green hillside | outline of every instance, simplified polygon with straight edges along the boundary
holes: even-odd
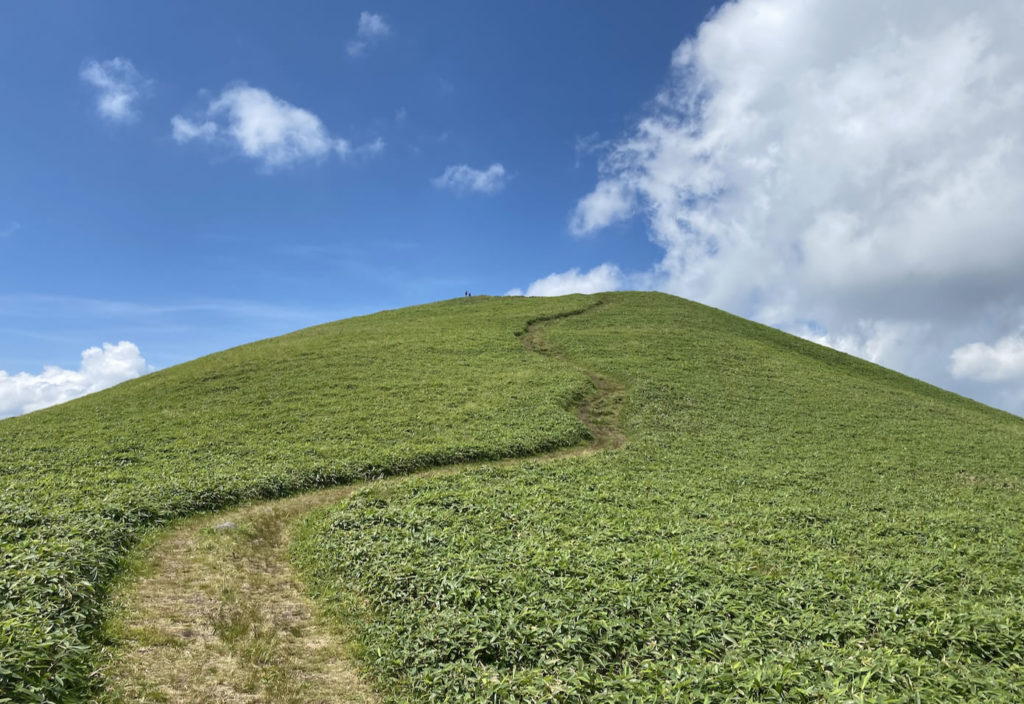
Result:
[[[0,422],[0,701],[74,701],[90,698],[104,593],[126,552],[149,527],[179,516],[255,498],[270,498],[313,487],[463,460],[528,454],[581,441],[587,430],[565,407],[591,389],[586,376],[525,349],[516,336],[530,320],[576,312],[593,303],[582,296],[544,300],[469,298],[351,319],[240,347],[166,370],[57,407]]]
[[[378,686],[395,701],[959,702],[1024,700],[1024,421],[844,355],[692,303],[659,294],[612,294],[605,305],[548,326],[546,340],[570,361],[624,382],[629,392],[622,420],[629,439],[625,448],[586,456],[465,473],[372,490],[307,521],[297,553],[317,585],[321,601],[360,632],[363,657]]]
[[[568,408],[595,391],[583,368],[623,384],[627,395],[619,421],[629,440],[623,448],[545,461],[532,460],[384,486],[307,519],[293,551],[323,607],[357,631],[368,676],[393,701],[1024,701],[1024,502],[1024,421],[825,348],[669,295],[625,293],[545,299],[472,297],[341,321],[212,355],[52,409],[0,422],[0,701],[87,701],[102,684],[95,671],[106,592],[130,548],[152,529],[179,516],[310,488],[470,459],[524,456],[585,441],[588,429]],[[544,327],[545,356],[526,348],[517,337],[531,321],[552,318]]]

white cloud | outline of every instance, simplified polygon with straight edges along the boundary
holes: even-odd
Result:
[[[0,228],[0,239],[8,238],[12,236],[21,229],[20,223],[15,221],[8,224],[6,227]]]
[[[582,199],[573,216],[570,227],[573,234],[581,235],[609,225],[630,215],[635,206],[635,193],[616,181],[603,181],[589,194]]]
[[[392,30],[380,14],[363,11],[360,16],[357,32],[357,38],[348,42],[347,49],[350,56],[358,56],[364,53],[368,46],[377,42],[390,35]]]
[[[807,329],[794,328],[790,331],[810,341],[877,363],[899,364],[904,362],[903,353],[912,351],[927,340],[930,330],[929,324],[898,322],[883,320],[862,320],[849,327],[849,331],[843,334],[823,333]]]
[[[12,374],[0,369],[0,418],[33,411],[64,402],[114,385],[146,373],[151,370],[135,344],[125,341],[114,344],[104,343],[102,347],[90,347],[81,353],[81,365],[77,371],[49,365],[40,373],[35,375],[24,372]]]
[[[977,342],[965,345],[954,350],[951,355],[952,365],[951,371],[955,377],[990,382],[1013,380],[1024,380],[1024,332],[1019,332],[999,339],[994,345]]]
[[[217,126],[214,122],[207,120],[200,122],[190,120],[179,115],[176,115],[171,118],[172,128],[172,135],[176,142],[182,144],[194,139],[211,140],[217,133]]]
[[[673,55],[671,79],[633,131],[605,150],[597,186],[577,204],[569,229],[578,235],[638,214],[648,219],[651,239],[664,250],[662,260],[647,273],[653,286],[797,332],[811,319],[828,337],[865,352],[881,327],[913,332],[899,345],[884,345],[876,355],[880,362],[946,386],[957,386],[948,365],[950,352],[974,340],[999,339],[1024,324],[1024,207],[1024,44],[1019,41],[1024,5],[1010,2],[974,3],[958,0],[832,2],[828,0],[739,0],[722,5]]]
[[[532,283],[527,289],[525,295],[530,296],[558,296],[573,293],[583,293],[588,294],[619,289],[623,287],[625,277],[616,265],[606,263],[596,267],[583,274],[577,267],[563,273],[553,273]],[[505,295],[524,295],[520,289],[513,289]]]
[[[391,29],[380,14],[363,11],[360,16],[358,27],[358,36],[369,39],[382,38],[390,35]]]
[[[264,90],[247,86],[237,86],[224,91],[210,106],[211,115],[224,115],[229,123],[225,129],[234,139],[245,155],[262,160],[269,167],[283,166],[306,159],[322,157],[332,152],[344,155],[350,149],[346,140],[332,138],[319,118],[312,113],[273,96]]]
[[[125,123],[134,121],[139,116],[135,103],[151,82],[138,72],[130,60],[119,57],[101,62],[91,60],[84,65],[80,72],[80,78],[98,89],[97,108],[100,115],[115,122]]]
[[[307,110],[295,106],[261,89],[242,84],[225,89],[217,98],[211,101],[204,115],[195,120],[179,115],[172,117],[172,136],[179,144],[198,139],[209,141],[219,137],[234,145],[246,156],[262,162],[268,170],[289,166],[305,160],[324,158],[333,153],[344,159],[354,151],[349,142],[343,138],[332,136],[318,116]],[[379,140],[354,150],[358,153],[377,153],[383,149],[384,143]]]
[[[591,155],[607,149],[609,145],[607,141],[601,139],[601,135],[597,132],[593,132],[583,136],[577,136],[575,142],[575,155],[576,153],[575,167],[580,168],[582,157]]]
[[[381,154],[386,148],[386,143],[382,138],[378,137],[373,141],[360,146],[353,150],[356,154],[371,157]]]
[[[491,194],[500,191],[505,185],[507,181],[506,172],[502,164],[494,163],[485,170],[474,169],[465,164],[448,166],[442,175],[431,180],[435,187],[448,189],[458,193],[473,192]]]

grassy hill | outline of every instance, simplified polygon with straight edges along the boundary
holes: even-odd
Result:
[[[360,632],[364,660],[393,701],[959,702],[1024,700],[1024,421],[839,353],[689,302],[658,294],[612,294],[604,305],[547,327],[547,341],[572,362],[623,382],[629,392],[622,420],[629,439],[625,448],[592,455],[421,480],[368,492],[307,521],[296,553],[318,586],[321,600]]]
[[[459,460],[524,455],[581,441],[587,430],[565,407],[591,389],[586,376],[525,349],[516,336],[530,320],[575,312],[593,304],[583,296],[553,300],[467,298],[347,320],[233,349],[137,379],[79,400],[0,423],[0,702],[88,700],[98,683],[94,671],[105,592],[128,550],[149,529],[170,519],[248,499],[273,497],[357,478],[386,475]]]
[[[661,294],[605,294],[554,299],[461,299],[333,323],[212,355],[55,408],[0,422],[0,701],[74,701],[90,697],[100,683],[93,673],[105,594],[128,549],[153,527],[190,513],[324,485],[462,460],[522,456],[583,441],[587,428],[566,408],[593,390],[576,365],[622,383],[628,396],[620,419],[629,441],[622,449],[429,478],[366,493],[307,520],[294,550],[325,608],[358,632],[370,676],[393,700],[517,701],[936,701],[1024,699],[1024,502],[1024,421],[844,355],[699,305]],[[531,320],[545,319],[550,357],[528,351],[516,337]]]

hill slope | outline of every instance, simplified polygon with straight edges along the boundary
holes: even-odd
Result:
[[[548,326],[545,337],[570,361],[625,383],[629,394],[622,420],[629,439],[624,448],[583,457],[480,471],[372,490],[307,521],[295,555],[304,561],[322,602],[359,631],[365,660],[379,687],[396,701],[975,701],[1023,701],[1024,693],[1024,421],[845,355],[686,301],[658,294],[608,294],[605,305]]]
[[[385,475],[460,460],[522,455],[578,442],[587,435],[584,426],[564,407],[590,390],[588,378],[552,360],[525,350],[516,337],[530,320],[576,312],[594,303],[583,296],[555,300],[463,299],[346,320],[251,344],[168,369],[57,407],[0,422],[0,701],[78,701],[97,685],[93,672],[104,594],[125,553],[148,528],[174,518],[247,499],[272,497],[361,477]]]
[[[621,381],[629,393],[622,419],[629,441],[626,447],[585,457],[479,471],[366,494],[307,523],[297,552],[329,609],[359,626],[377,684],[395,696],[461,699],[681,700],[885,700],[1020,699],[1024,622],[1021,479],[1024,421],[852,358],[705,307],[655,293],[546,299],[462,299],[332,323],[197,360],[55,408],[0,422],[0,701],[75,701],[90,697],[104,595],[126,551],[148,530],[175,517],[257,498],[464,459],[521,456],[582,441],[587,429],[565,408],[593,387],[572,365],[527,351],[515,337],[531,320],[580,313],[548,324],[545,337],[567,361]]]

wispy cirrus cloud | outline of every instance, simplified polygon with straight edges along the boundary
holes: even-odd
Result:
[[[442,174],[432,180],[433,185],[440,189],[446,189],[460,194],[472,192],[486,194],[496,193],[504,188],[508,179],[505,168],[499,163],[495,163],[482,170],[473,168],[465,164],[448,166]]]
[[[103,117],[113,122],[130,123],[138,119],[139,113],[136,103],[152,83],[138,71],[130,60],[122,57],[116,57],[102,62],[94,60],[87,61],[80,70],[80,78],[97,89],[97,111]]]
[[[180,144],[196,141],[206,142],[221,141],[230,144],[246,157],[259,161],[268,171],[310,160],[319,160],[333,154],[343,159],[353,156],[366,156],[381,153],[385,143],[379,138],[365,145],[352,147],[348,140],[331,134],[320,118],[311,111],[296,106],[260,88],[239,84],[227,88],[209,104],[204,112],[194,117],[176,115],[171,118],[172,137]]]
[[[102,347],[91,347],[81,352],[81,362],[78,369],[68,369],[57,366],[47,366],[38,374],[23,372],[12,374],[0,369],[0,418],[30,412],[68,401],[142,375],[151,370],[135,344],[127,341],[122,341],[116,344],[103,343]]]
[[[383,153],[388,145],[382,138],[378,137],[372,141],[353,148],[351,152],[354,156],[368,157],[372,157]]]
[[[323,312],[309,309],[270,304],[258,301],[218,299],[159,304],[142,303],[122,300],[38,294],[0,294],[0,306],[4,317],[33,318],[51,314],[55,309],[77,317],[83,315],[109,318],[116,317],[141,317],[148,318],[193,313],[204,313],[221,316],[303,321],[308,320],[322,320]]]
[[[346,50],[350,56],[359,56],[365,53],[368,47],[391,35],[391,28],[380,14],[362,11],[359,18],[356,37],[347,43]]]
[[[181,144],[197,139],[205,141],[211,140],[217,135],[218,127],[216,123],[211,120],[191,120],[180,115],[176,115],[171,118],[172,132],[172,136],[175,141]]]

